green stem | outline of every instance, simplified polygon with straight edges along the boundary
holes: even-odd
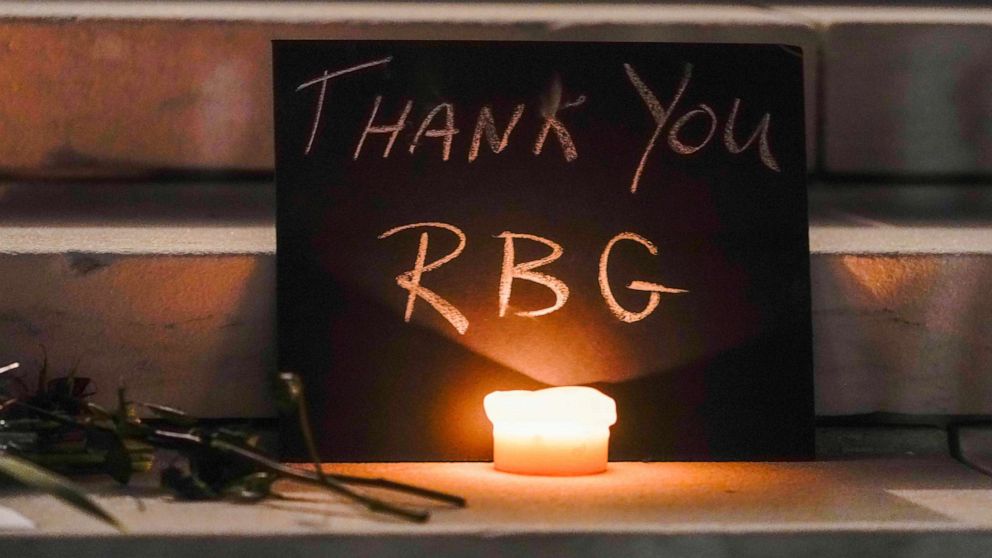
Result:
[[[300,470],[265,458],[249,450],[221,440],[213,440],[210,445],[221,450],[230,452],[252,461],[264,469],[281,476],[291,478],[297,481],[322,487],[333,491],[365,505],[370,511],[386,513],[417,522],[425,522],[430,518],[430,514],[427,510],[406,508],[372,497],[361,494],[350,489],[341,482],[334,479],[317,475],[311,476]]]
[[[300,390],[298,397],[297,405],[300,429],[301,429],[310,459],[315,467],[317,474],[321,480],[326,481],[327,478],[325,474],[317,451],[308,416],[308,408],[303,390]]]

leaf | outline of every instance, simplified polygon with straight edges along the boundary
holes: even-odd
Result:
[[[158,417],[166,421],[171,424],[178,426],[192,426],[196,424],[197,419],[181,410],[163,405],[142,402],[137,404],[149,410]]]
[[[126,398],[126,386],[122,377],[120,378],[117,393],[117,402],[116,415],[118,424],[121,425],[132,421],[132,419],[137,422],[137,417],[133,405],[129,404]]]
[[[177,494],[180,498],[188,500],[213,500],[219,498],[219,495],[211,489],[209,485],[193,475],[187,473],[174,466],[170,466],[162,471],[160,479],[162,486],[171,490]]]
[[[53,394],[57,397],[68,399],[82,399],[94,395],[96,391],[88,391],[92,386],[92,379],[84,377],[66,376],[52,379],[48,381],[48,392]]]
[[[79,486],[64,478],[49,472],[28,461],[6,454],[0,453],[0,474],[28,487],[45,492],[57,498],[81,511],[91,515],[107,523],[122,532],[126,531],[123,525],[112,515],[88,496],[84,492]]]
[[[18,402],[17,398],[7,398],[5,399],[0,399],[0,414],[9,407]]]
[[[85,407],[97,420],[112,421],[114,417],[113,413],[100,405],[90,402],[86,402]]]
[[[106,471],[115,481],[122,485],[128,485],[133,471],[132,461],[130,455],[121,440],[113,435],[112,441],[108,440],[106,447],[105,461],[104,464]]]
[[[131,439],[124,439],[123,443],[131,464],[131,470],[134,472],[147,472],[151,470],[154,465],[155,453],[155,447],[139,440]]]
[[[270,495],[272,484],[278,479],[275,474],[268,472],[257,472],[246,476],[233,482],[225,488],[224,493],[246,501],[251,501],[260,500]]]
[[[298,375],[292,372],[282,372],[278,374],[275,390],[275,402],[278,409],[283,413],[288,414],[296,412],[303,389],[302,381]]]
[[[35,396],[40,397],[44,396],[47,385],[48,373],[48,361],[47,350],[44,345],[40,345],[43,355],[42,365],[38,373],[37,388]]]

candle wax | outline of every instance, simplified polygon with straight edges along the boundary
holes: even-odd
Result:
[[[498,470],[520,474],[565,476],[601,473],[607,469],[609,432],[608,428],[587,428],[577,425],[545,423],[518,423],[494,427],[494,464]]]
[[[607,469],[608,457],[609,426],[616,422],[615,401],[593,388],[569,386],[533,391],[493,392],[485,398],[485,411],[493,424],[494,464],[497,470],[521,474],[563,476],[601,473]]]

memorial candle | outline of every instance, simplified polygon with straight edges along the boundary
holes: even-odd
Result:
[[[609,428],[617,419],[615,403],[613,399],[591,387],[569,386],[532,391],[497,391],[486,396],[484,400],[485,411],[493,426],[494,450],[494,465],[497,470],[521,474],[561,476],[594,474],[606,471],[608,459]]]

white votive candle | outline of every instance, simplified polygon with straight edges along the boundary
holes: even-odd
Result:
[[[608,460],[609,427],[617,421],[615,401],[592,387],[568,386],[532,391],[497,391],[486,396],[484,400],[485,411],[493,426],[495,468],[501,471],[523,474],[561,476],[595,474],[606,471]]]

